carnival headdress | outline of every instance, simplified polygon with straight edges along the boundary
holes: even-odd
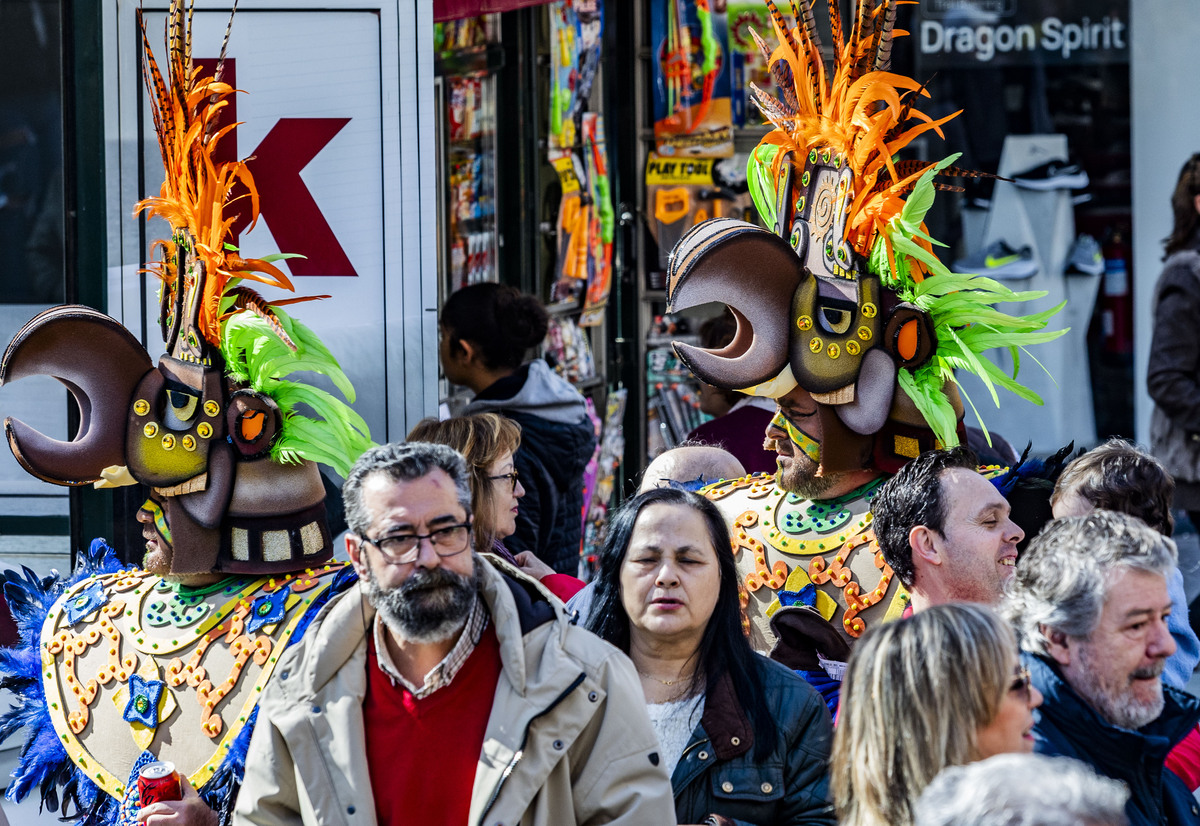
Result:
[[[331,556],[331,542],[325,522],[324,488],[314,462],[324,462],[343,475],[370,442],[367,424],[346,403],[322,388],[295,379],[298,372],[323,374],[352,403],[355,394],[346,374],[314,333],[279,307],[324,296],[269,301],[245,284],[253,282],[293,291],[289,278],[272,263],[285,255],[246,260],[230,242],[230,229],[245,211],[252,227],[258,216],[258,194],[246,162],[220,160],[216,149],[238,125],[220,121],[234,88],[220,79],[230,32],[227,28],[215,71],[209,75],[191,56],[192,10],[173,0],[166,18],[167,72],[160,71],[142,21],[144,73],[165,173],[159,195],[141,200],[135,211],[166,219],[172,235],[152,244],[161,257],[145,268],[160,279],[160,322],[167,351],[156,366],[130,332],[106,315],[79,305],[51,308],[26,324],[9,345],[0,368],[0,383],[35,374],[53,375],[67,386],[80,406],[82,425],[72,442],[53,441],[18,420],[5,421],[10,446],[25,470],[56,484],[149,484],[174,551],[172,573],[286,571],[313,565]]]
[[[951,273],[939,260],[923,221],[938,188],[950,188],[935,177],[981,175],[952,165],[957,155],[936,163],[897,160],[897,154],[917,137],[940,127],[957,113],[935,120],[916,107],[928,91],[916,80],[889,71],[898,0],[857,0],[848,38],[844,37],[837,0],[829,0],[833,66],[826,66],[810,0],[793,0],[790,24],[772,0],[767,0],[778,44],[772,51],[755,32],[782,99],[753,87],[754,100],[774,129],[763,138],[748,162],[748,177],[756,209],[769,230],[727,218],[698,224],[675,247],[669,271],[668,300],[676,310],[716,300],[728,304],[739,324],[733,343],[716,352],[676,342],[679,357],[706,383],[775,398],[800,385],[821,405],[823,432],[822,463],[826,470],[861,467],[865,452],[880,469],[893,469],[934,444],[953,446],[960,441],[962,412],[954,369],[978,374],[997,403],[996,385],[1040,404],[1039,397],[985,357],[984,350],[1008,346],[1017,364],[1019,351],[1063,334],[1043,328],[1062,305],[1023,318],[1002,313],[995,305],[1041,298],[1042,292],[1016,292],[989,278]]]

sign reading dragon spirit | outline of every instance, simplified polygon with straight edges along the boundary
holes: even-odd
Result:
[[[1086,0],[931,0],[922,4],[914,11],[912,29],[920,71],[953,68],[994,66],[1117,63],[1128,61],[1128,0],[1100,3]]]

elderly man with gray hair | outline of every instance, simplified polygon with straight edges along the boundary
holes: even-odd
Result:
[[[915,807],[914,826],[1126,826],[1128,821],[1123,810],[1130,793],[1121,783],[1098,776],[1092,769],[1076,760],[1033,754],[1002,754],[977,762],[945,769],[925,789]]]
[[[1163,767],[1167,754],[1200,720],[1200,700],[1162,684],[1165,661],[1176,650],[1166,622],[1171,610],[1166,578],[1178,561],[1174,543],[1132,516],[1099,510],[1089,515],[1054,521],[1035,538],[1021,561],[1005,605],[1021,636],[1023,659],[1044,699],[1034,730],[1037,752],[1078,758],[1108,777],[1125,782],[1131,793],[1125,810],[1132,826],[1155,824],[1200,824],[1200,807],[1179,778]]]

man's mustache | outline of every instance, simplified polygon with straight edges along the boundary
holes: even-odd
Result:
[[[1165,659],[1156,661],[1154,664],[1141,668],[1137,669],[1131,674],[1131,681],[1137,679],[1153,679],[1161,676],[1165,668]]]
[[[429,569],[420,569],[412,573],[398,588],[401,594],[407,596],[419,591],[430,590],[446,587],[462,586],[465,582],[466,578],[440,567]]]

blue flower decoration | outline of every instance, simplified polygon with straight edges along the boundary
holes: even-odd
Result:
[[[816,587],[811,583],[801,588],[799,591],[790,591],[784,590],[779,592],[779,599],[781,606],[790,606],[798,604],[802,604],[811,607],[816,607]]]
[[[128,686],[130,691],[130,697],[123,715],[124,720],[131,723],[138,722],[150,728],[156,728],[159,722],[159,707],[162,694],[165,688],[165,682],[158,680],[147,680],[136,674],[129,676]]]
[[[285,606],[290,590],[285,587],[272,593],[261,595],[252,603],[247,628],[248,633],[254,633],[263,626],[280,622],[285,617]]]
[[[109,599],[101,583],[96,581],[69,599],[66,605],[67,613],[67,620],[70,625],[74,625],[107,603]]]

